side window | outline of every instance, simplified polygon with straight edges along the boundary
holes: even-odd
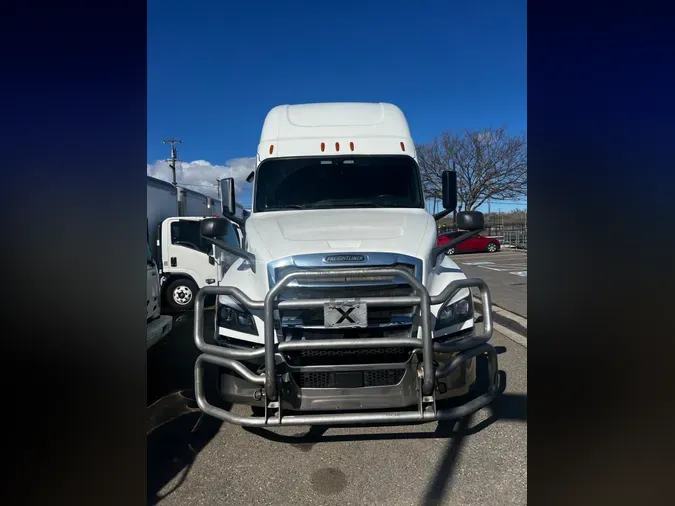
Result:
[[[200,222],[198,221],[185,220],[185,221],[172,222],[171,227],[171,238],[172,244],[179,245],[197,250],[203,253],[209,253],[211,250],[211,245],[201,240],[200,229]]]

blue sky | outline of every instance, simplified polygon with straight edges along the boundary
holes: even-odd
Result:
[[[149,172],[160,177],[166,174],[166,167],[154,162],[169,157],[169,149],[161,141],[172,136],[182,139],[178,156],[186,162],[203,161],[198,164],[185,164],[179,178],[194,183],[194,189],[206,191],[211,177],[228,171],[236,176],[248,171],[246,159],[254,156],[266,111],[278,104],[331,101],[381,101],[395,103],[406,113],[415,142],[425,142],[442,131],[503,126],[514,133],[526,131],[526,2],[519,0],[399,2],[381,0],[328,2],[308,1],[266,1],[247,2],[148,0],[148,131],[147,141]],[[520,206],[492,204],[493,210],[508,210]]]

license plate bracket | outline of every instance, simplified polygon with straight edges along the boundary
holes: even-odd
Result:
[[[367,327],[368,323],[367,310],[367,303],[356,301],[354,302],[324,303],[324,324],[326,328],[360,328]]]

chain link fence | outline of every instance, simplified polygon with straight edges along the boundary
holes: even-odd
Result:
[[[481,234],[487,237],[493,237],[498,239],[503,247],[521,249],[527,250],[527,222],[517,223],[491,223],[487,222],[485,228]],[[441,225],[438,229],[439,234],[449,233],[456,230],[452,225]]]

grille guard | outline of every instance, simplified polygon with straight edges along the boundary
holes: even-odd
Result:
[[[197,347],[202,353],[195,362],[195,396],[200,409],[205,413],[228,422],[248,426],[261,426],[404,422],[426,421],[461,418],[490,403],[498,393],[499,387],[497,355],[495,349],[487,343],[493,335],[490,290],[482,279],[474,278],[453,281],[438,295],[430,296],[423,284],[407,271],[396,268],[370,268],[357,269],[323,269],[291,272],[281,279],[267,294],[264,301],[254,301],[236,287],[223,286],[202,288],[196,296],[194,310],[194,339]],[[275,354],[286,351],[331,349],[384,348],[401,347],[422,350],[422,367],[418,372],[418,411],[290,415],[282,416],[276,372]],[[421,337],[391,337],[275,342],[274,312],[278,309],[297,309],[323,307],[324,303],[354,302],[354,299],[319,298],[277,301],[278,294],[294,279],[318,280],[339,276],[365,277],[374,275],[399,276],[414,288],[414,294],[409,296],[365,297],[357,299],[371,306],[399,306],[414,305],[419,307],[419,324]],[[209,295],[227,295],[233,297],[248,309],[263,310],[265,325],[264,346],[256,349],[235,349],[207,344],[204,339],[204,299]],[[265,416],[252,417],[240,416],[211,405],[206,401],[203,380],[203,363],[210,363],[231,369],[250,382],[262,386],[265,399]],[[431,328],[431,306],[446,303],[462,288],[479,288],[483,309],[483,331],[445,343],[433,342]],[[449,375],[465,361],[487,353],[488,361],[489,386],[487,392],[463,405],[449,410],[437,410],[434,393],[435,380]],[[264,357],[265,369],[263,374],[255,374],[239,361]],[[459,352],[452,360],[439,368],[434,367],[433,352],[449,353]],[[267,413],[270,409],[277,410],[273,417]]]

